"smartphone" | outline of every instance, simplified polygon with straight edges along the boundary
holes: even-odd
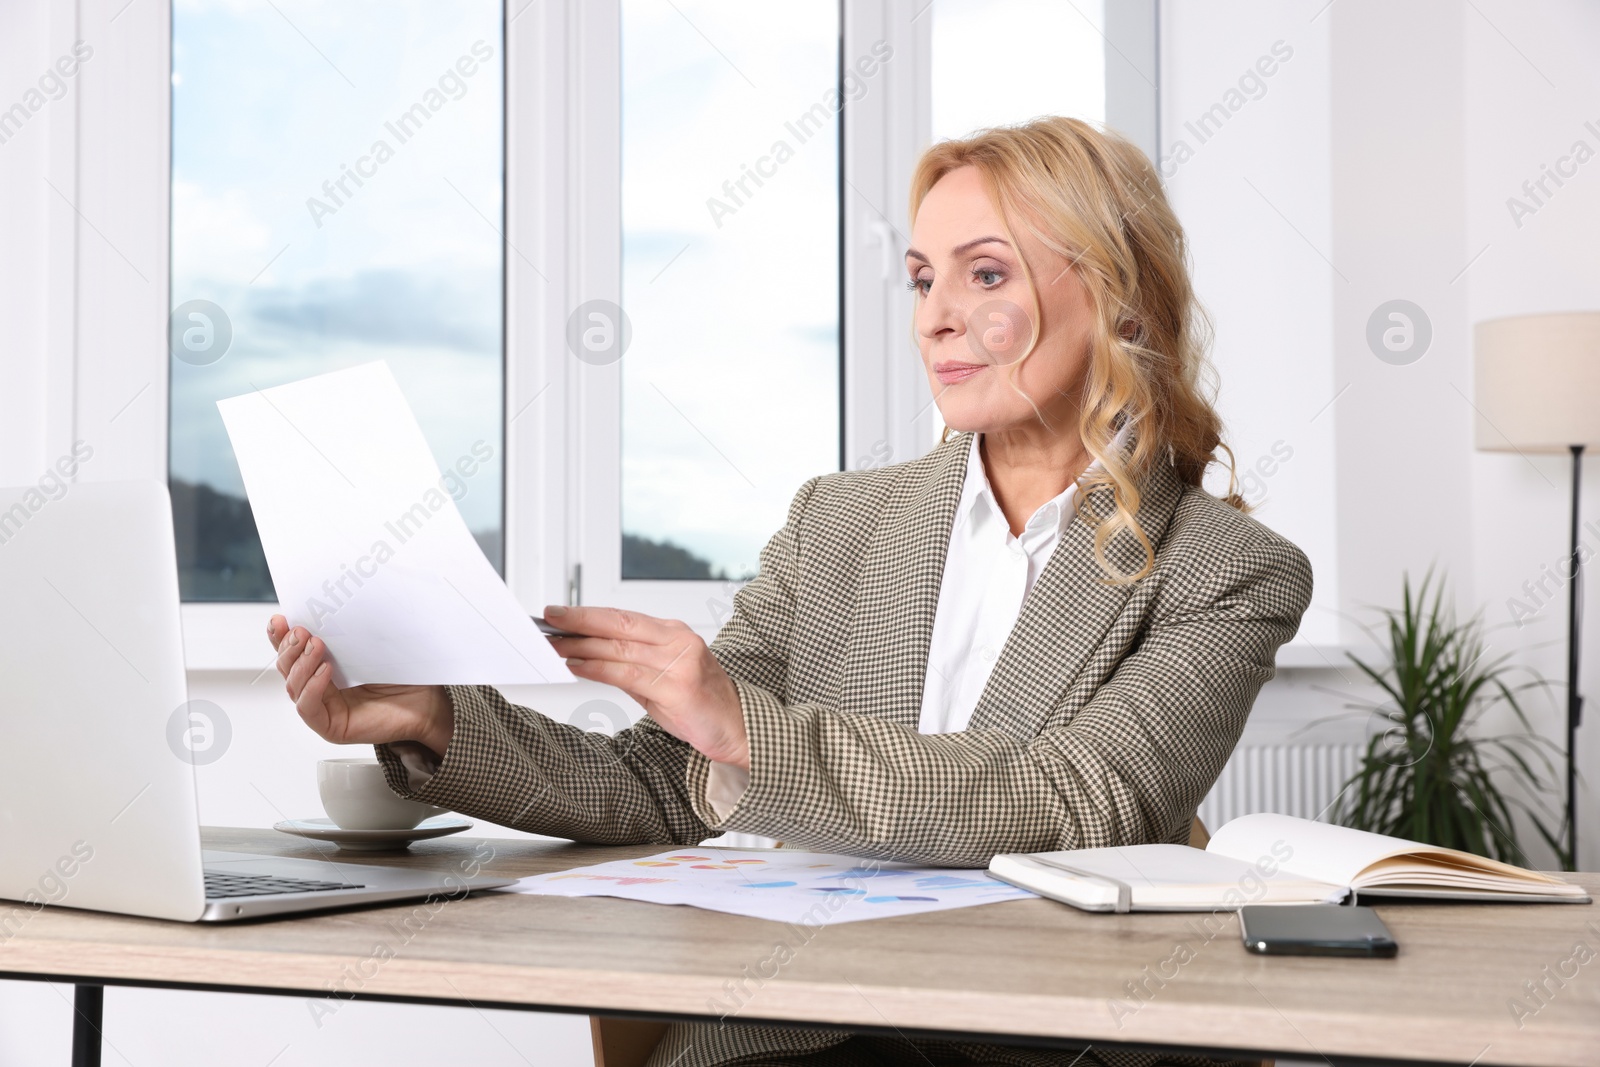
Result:
[[[530,616],[544,636],[569,637],[587,636],[562,629],[551,624],[542,617],[536,616]]]
[[[1383,957],[1395,957],[1398,947],[1384,923],[1370,907],[1332,904],[1304,905],[1246,905],[1239,910],[1242,939],[1246,950],[1260,954]]]

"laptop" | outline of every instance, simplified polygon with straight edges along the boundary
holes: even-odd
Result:
[[[64,484],[52,478],[48,493],[42,485],[0,489],[0,722],[4,722],[5,769],[0,778],[0,943],[9,938],[38,906],[55,905],[182,921],[226,921],[378,902],[463,894],[510,884],[514,880],[341,862],[336,858],[296,859],[202,850],[192,749],[179,739],[189,724],[172,514],[167,488],[160,481]]]

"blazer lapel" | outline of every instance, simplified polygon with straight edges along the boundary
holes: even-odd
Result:
[[[970,437],[965,432],[923,457],[893,489],[881,522],[867,547],[850,627],[838,705],[841,710],[887,718],[916,730],[918,726],[931,637],[952,524],[964,483]]]
[[[1100,647],[1135,587],[1110,583],[1093,554],[1094,531],[1081,514],[1072,520],[1025,602],[975,708],[968,728],[998,728],[1018,738],[1031,738],[1094,651]],[[1142,482],[1138,519],[1151,544],[1158,548],[1183,487],[1171,465],[1159,463]],[[1120,570],[1131,573],[1143,564],[1143,549],[1132,536],[1120,535],[1107,545],[1107,558]],[[1096,514],[1109,515],[1113,509],[1111,488],[1099,486],[1087,499]]]

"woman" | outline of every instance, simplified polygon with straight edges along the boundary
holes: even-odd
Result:
[[[710,647],[681,622],[606,608],[545,606],[546,616],[583,636],[553,639],[577,676],[618,686],[643,704],[649,717],[610,738],[511,705],[491,687],[331,686],[323,642],[274,615],[268,630],[299,714],[320,735],[337,743],[374,743],[395,793],[529,831],[593,842],[687,844],[730,830],[772,836],[794,846],[977,868],[995,854],[1186,840],[1194,812],[1227,761],[1279,646],[1293,636],[1311,595],[1310,565],[1296,547],[1247,516],[1236,494],[1219,501],[1200,485],[1221,444],[1218,418],[1202,390],[1202,322],[1186,275],[1184,238],[1148,159],[1127,142],[1076,120],[1052,118],[933,146],[914,172],[908,286],[916,291],[915,333],[947,438],[921,459],[883,468],[825,474],[805,482]],[[1075,1053],[733,1025],[673,1027],[652,1063],[1072,1063]],[[1154,1057],[1094,1050],[1105,1063],[1151,1062]]]

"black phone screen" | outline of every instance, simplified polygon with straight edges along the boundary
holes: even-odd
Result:
[[[1239,910],[1242,939],[1248,951],[1265,954],[1394,957],[1398,947],[1380,917],[1369,907],[1331,904],[1305,905],[1248,905]]]

